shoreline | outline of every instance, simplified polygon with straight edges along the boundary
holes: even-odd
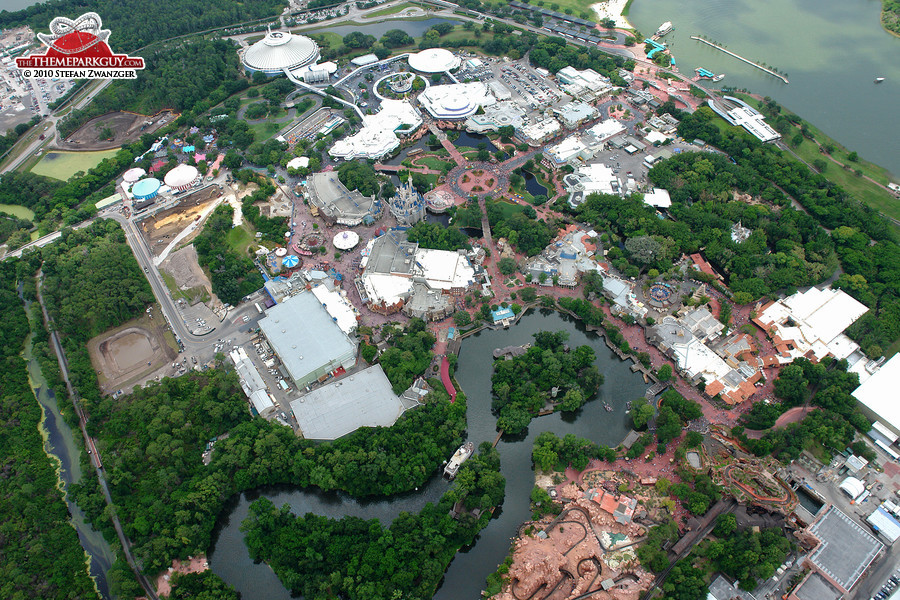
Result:
[[[634,26],[630,23],[627,17],[630,6],[633,0],[606,0],[589,6],[600,22],[607,18],[615,20],[615,27],[621,29],[635,30]]]

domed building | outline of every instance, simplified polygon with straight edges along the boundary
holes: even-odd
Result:
[[[270,76],[282,75],[284,69],[292,70],[306,66],[316,62],[320,56],[318,45],[310,38],[285,31],[269,31],[264,38],[250,46],[243,55],[242,62],[249,75],[258,71]]]

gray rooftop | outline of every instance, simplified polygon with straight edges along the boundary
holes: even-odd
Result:
[[[376,239],[372,247],[366,266],[366,272],[371,273],[394,274],[411,274],[415,265],[415,252],[418,247],[415,243],[407,241],[405,232],[391,231]]]
[[[266,317],[259,321],[259,327],[294,380],[301,381],[309,374],[327,366],[339,367],[348,357],[356,355],[356,344],[344,333],[315,296],[311,293],[305,292],[289,298],[266,311]]]
[[[732,585],[721,575],[720,575],[710,583],[709,589],[708,600],[757,600],[753,595]]]
[[[291,407],[303,435],[308,439],[332,440],[366,426],[391,426],[405,410],[380,365],[374,365],[364,370],[345,377],[315,390],[291,402]]]
[[[374,197],[364,196],[356,190],[350,191],[340,182],[336,171],[312,174],[308,179],[308,186],[311,201],[327,214],[335,218],[351,221],[360,220],[364,217],[373,213]]]
[[[845,590],[851,589],[882,549],[883,545],[853,520],[832,505],[808,530],[820,540],[820,544],[809,558],[811,562]]]
[[[813,572],[802,585],[795,590],[794,594],[800,600],[840,600],[843,594],[817,572]]]

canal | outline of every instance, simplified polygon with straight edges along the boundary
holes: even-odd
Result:
[[[498,445],[503,473],[507,480],[505,502],[471,547],[465,548],[452,560],[435,600],[473,599],[479,597],[487,575],[493,572],[508,553],[511,540],[520,524],[530,518],[529,501],[534,482],[531,455],[534,439],[545,430],[561,436],[570,433],[612,446],[621,442],[630,427],[624,404],[643,395],[647,387],[640,375],[629,370],[630,362],[620,361],[596,334],[586,332],[581,323],[554,311],[530,311],[515,325],[505,330],[485,330],[466,339],[462,344],[456,376],[468,399],[468,439],[477,444],[496,438],[495,418],[490,412],[491,396],[492,353],[495,348],[532,342],[532,333],[543,330],[569,332],[569,346],[589,344],[597,354],[596,364],[606,380],[598,395],[575,414],[556,413],[535,419],[526,434],[502,439]],[[287,600],[291,597],[267,565],[252,563],[239,528],[248,513],[249,503],[260,497],[268,497],[277,507],[288,503],[296,514],[314,513],[334,518],[352,515],[364,518],[378,518],[385,526],[402,511],[417,512],[428,502],[436,502],[450,485],[436,475],[420,490],[382,500],[361,501],[342,494],[284,487],[259,490],[232,498],[218,524],[209,554],[210,568],[241,592],[243,600]],[[604,401],[614,407],[612,413],[603,410]]]
[[[896,152],[900,131],[897,109],[900,99],[900,39],[885,32],[880,25],[880,0],[637,0],[630,7],[629,21],[643,33],[651,36],[663,21],[671,21],[676,29],[663,39],[671,46],[681,74],[692,75],[696,66],[727,75],[720,85],[745,89],[774,99],[819,128],[843,145],[900,176],[900,153]],[[715,49],[690,39],[690,35],[701,35],[750,60],[764,62],[788,74],[788,85]],[[874,77],[886,77],[883,83],[874,85]]]
[[[27,338],[23,357],[27,363],[30,384],[37,399],[41,406],[44,417],[42,424],[42,433],[45,439],[45,450],[58,467],[58,475],[63,485],[63,491],[71,518],[71,523],[75,527],[81,544],[90,559],[90,573],[103,599],[111,598],[107,578],[107,573],[115,559],[112,550],[100,532],[94,530],[90,524],[86,522],[83,511],[64,493],[67,487],[81,479],[80,448],[76,443],[71,429],[62,417],[57,404],[57,399],[44,378],[38,361],[32,354],[32,337],[30,333]],[[63,397],[60,401],[69,401]]]

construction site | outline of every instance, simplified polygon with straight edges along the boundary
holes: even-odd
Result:
[[[164,110],[151,116],[141,115],[136,113],[120,111],[108,113],[91,119],[64,140],[58,142],[58,148],[68,150],[104,150],[117,148],[135,141],[145,134],[152,134],[178,116],[174,111]]]
[[[211,211],[214,203],[223,194],[219,186],[210,185],[189,194],[183,195],[175,205],[144,217],[139,223],[140,229],[153,255],[157,257],[161,255],[174,238],[184,231],[192,222],[201,220],[202,216]],[[201,230],[198,228],[180,241],[187,242]]]

